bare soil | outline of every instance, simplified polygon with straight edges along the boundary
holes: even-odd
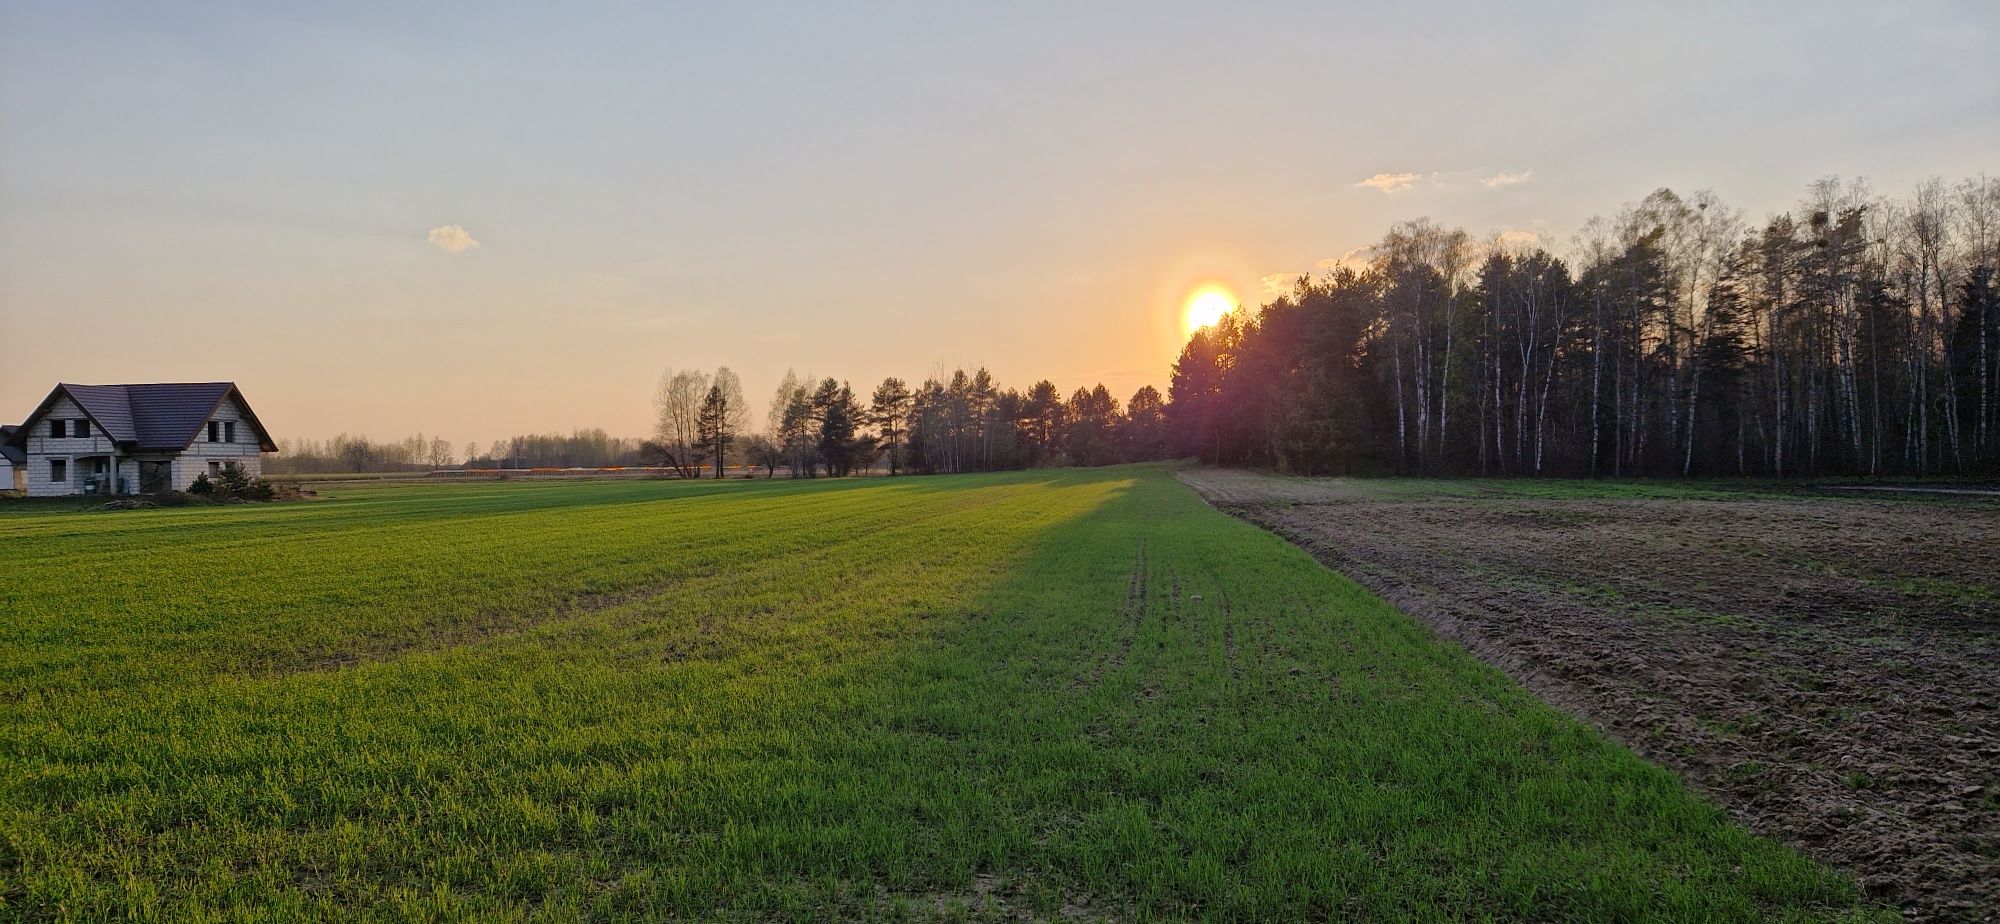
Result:
[[[1880,496],[1705,492],[1701,498],[1542,496],[1460,481],[1448,492],[1422,492],[1396,482],[1288,478],[1234,470],[1197,469],[1181,476],[1210,503],[1282,535],[1651,760],[1674,769],[1751,828],[1854,874],[1868,894],[1919,920],[2000,920],[2000,501],[1976,495]]]

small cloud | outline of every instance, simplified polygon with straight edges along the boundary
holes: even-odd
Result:
[[[481,246],[479,241],[473,238],[461,225],[446,225],[433,228],[428,233],[428,242],[448,252],[457,253]]]
[[[1524,229],[1507,229],[1495,235],[1494,242],[1497,247],[1504,250],[1529,250],[1545,247],[1543,235],[1536,231]]]
[[[1412,188],[1420,178],[1419,174],[1405,172],[1403,173],[1379,173],[1355,184],[1356,187],[1365,187],[1377,189],[1387,194],[1392,194]]]
[[[1316,265],[1320,270],[1330,272],[1346,267],[1361,270],[1375,257],[1377,249],[1374,245],[1363,245],[1349,250],[1338,257],[1331,257],[1320,260]]]
[[[1267,275],[1261,279],[1264,294],[1268,297],[1274,298],[1288,296],[1292,294],[1299,282],[1308,278],[1308,273],[1286,272]]]
[[[1533,174],[1533,170],[1525,170],[1517,173],[1500,172],[1488,177],[1480,178],[1479,183],[1488,188],[1496,188],[1524,184],[1530,181]]]

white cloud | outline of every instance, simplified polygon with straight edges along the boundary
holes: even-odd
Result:
[[[1486,188],[1494,189],[1528,183],[1532,179],[1533,170],[1526,170],[1511,173],[1502,171],[1483,177],[1468,169],[1424,174],[1412,172],[1380,173],[1355,183],[1355,187],[1376,189],[1386,194],[1396,194],[1423,187],[1440,190],[1462,188],[1475,181]]]
[[[1264,276],[1261,281],[1265,296],[1273,298],[1288,296],[1292,294],[1300,281],[1308,278],[1308,274],[1295,272],[1284,272]]]
[[[1316,264],[1319,269],[1330,272],[1346,266],[1360,271],[1375,257],[1377,248],[1373,245],[1364,245],[1349,250],[1338,257],[1331,257],[1320,260]]]
[[[1392,194],[1412,188],[1420,178],[1419,174],[1406,172],[1402,173],[1380,173],[1356,183],[1355,186],[1373,188],[1388,194]]]
[[[431,229],[428,233],[428,242],[448,252],[457,253],[481,246],[480,242],[472,237],[461,225],[445,225]]]
[[[1542,245],[1542,235],[1536,231],[1523,229],[1510,229],[1500,232],[1497,236],[1497,241],[1500,245],[1510,247],[1515,246],[1531,248]]]
[[[1533,174],[1533,170],[1525,170],[1517,173],[1500,172],[1488,177],[1480,178],[1479,183],[1488,188],[1496,188],[1524,184],[1530,181]]]

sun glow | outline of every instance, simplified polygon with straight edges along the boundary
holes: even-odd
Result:
[[[1183,321],[1184,333],[1190,335],[1198,329],[1212,326],[1221,320],[1223,316],[1236,309],[1238,303],[1235,294],[1223,285],[1209,284],[1190,292],[1185,304]]]

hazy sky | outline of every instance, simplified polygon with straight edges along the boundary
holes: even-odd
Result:
[[[1048,376],[1066,391],[1102,380],[1120,395],[1167,378],[1188,290],[1216,280],[1257,302],[1264,276],[1305,270],[1374,240],[1395,220],[1425,215],[1481,233],[1530,230],[1565,242],[1583,221],[1663,186],[1711,189],[1755,218],[1790,206],[1816,175],[1859,175],[1898,195],[1922,177],[2000,173],[2000,3],[1206,4],[668,4],[386,5],[30,3],[0,2],[0,418],[24,416],[53,383],[235,379],[280,437],[429,432],[457,441],[590,426],[641,436],[663,366],[736,367],[759,408],[786,367],[872,384],[982,362],[1017,388]]]

